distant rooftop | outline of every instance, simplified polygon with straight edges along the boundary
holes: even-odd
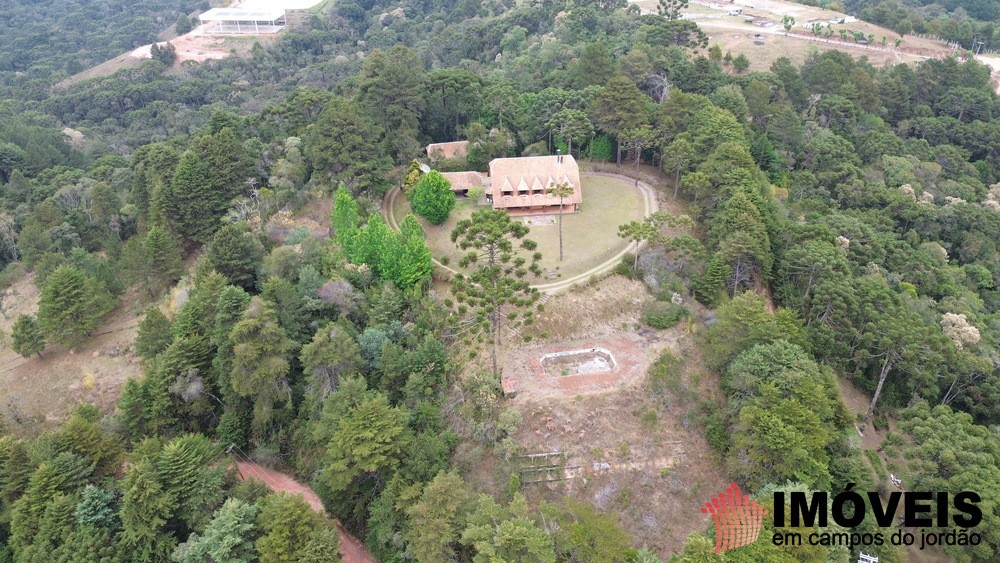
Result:
[[[456,158],[461,158],[467,156],[467,148],[470,141],[460,141],[441,143],[436,143],[428,145],[426,149],[428,155],[432,161],[443,159]]]
[[[269,21],[276,21],[285,18],[285,9],[255,9],[233,8],[215,8],[198,15],[202,21]]]

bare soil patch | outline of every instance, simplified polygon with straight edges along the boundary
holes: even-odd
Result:
[[[642,306],[652,300],[643,283],[613,276],[550,298],[532,330],[547,333],[547,337],[534,339],[531,344],[508,352],[503,378],[520,376],[521,392],[507,403],[522,415],[523,423],[515,438],[523,454],[553,453],[542,458],[513,458],[510,465],[521,474],[522,489],[532,502],[569,495],[594,504],[599,510],[616,514],[624,528],[635,538],[635,546],[647,546],[664,557],[679,550],[690,532],[704,530],[711,522],[699,509],[706,499],[730,483],[716,456],[704,438],[698,421],[698,400],[718,395],[718,380],[705,377],[694,330],[684,322],[670,330],[657,331],[639,324]],[[551,351],[589,350],[593,348],[608,350],[614,357],[616,367],[610,371],[575,375],[545,374],[540,358]],[[646,384],[648,369],[664,349],[681,358],[674,385],[667,390],[655,391]],[[554,471],[534,469],[532,464],[544,465],[548,460],[559,467]]]
[[[175,47],[177,55],[176,63],[181,63],[187,61],[202,62],[212,59],[219,59],[227,57],[230,53],[221,47],[225,38],[218,36],[204,35],[208,25],[200,25],[187,34],[170,39],[169,43]],[[129,56],[135,59],[151,59],[151,45],[144,45],[132,51]]]
[[[242,54],[250,51],[254,43],[268,44],[277,40],[277,34],[235,37],[204,35],[205,26],[199,26],[187,34],[161,42],[161,46],[168,42],[175,46],[177,57],[175,63],[167,72],[171,74],[184,73],[182,63],[189,62],[197,63],[225,58],[235,53]],[[139,68],[142,64],[151,59],[151,44],[141,46],[131,51],[122,54],[70,77],[56,84],[56,88],[65,88],[85,80],[109,76],[121,70]]]
[[[557,397],[574,397],[578,395],[605,392],[624,388],[642,380],[648,368],[664,348],[676,345],[680,331],[658,331],[648,329],[634,332],[622,332],[599,338],[588,338],[552,343],[541,343],[533,346],[521,347],[508,354],[503,361],[502,385],[505,393],[516,393],[519,400],[536,400]],[[592,356],[597,349],[609,351],[615,360],[610,369],[573,373],[566,367],[559,371],[546,370],[542,360],[545,355],[566,352],[575,352],[579,355],[589,352]]]

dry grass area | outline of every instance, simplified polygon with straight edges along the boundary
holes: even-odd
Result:
[[[710,521],[699,509],[706,499],[729,484],[714,453],[698,430],[692,426],[684,408],[665,408],[644,388],[639,387],[615,393],[581,398],[577,400],[548,401],[522,405],[525,422],[517,438],[526,453],[560,451],[566,453],[566,467],[579,467],[571,471],[575,478],[549,483],[523,484],[523,490],[532,501],[569,495],[591,502],[600,510],[618,514],[621,524],[634,537],[637,546],[647,545],[663,556],[678,551],[689,534],[706,528]]]
[[[796,36],[786,36],[779,34],[764,34],[759,38],[754,36],[761,31],[740,27],[725,29],[715,26],[722,20],[714,20],[703,25],[710,38],[710,45],[719,45],[723,52],[730,52],[734,55],[745,54],[750,60],[750,71],[767,71],[775,60],[782,57],[788,58],[796,65],[800,65],[812,53],[816,53],[831,49],[843,51],[854,57],[867,57],[871,64],[878,66],[903,62],[916,63],[930,55],[919,55],[902,49],[898,53],[888,52],[881,52],[854,47],[834,44],[818,43]],[[943,53],[948,52],[941,43],[942,50],[936,52]],[[859,27],[855,25],[843,27]],[[759,46],[755,42],[764,43]]]
[[[628,279],[621,276],[610,276],[591,284],[557,296],[545,303],[543,310],[537,314],[531,333],[537,339],[548,341],[557,341],[575,338],[589,338],[605,336],[621,330],[632,330],[638,328],[642,307],[654,300],[642,282]]]
[[[126,379],[143,374],[140,362],[131,351],[143,310],[148,303],[144,295],[126,294],[116,311],[87,343],[76,350],[68,350],[51,344],[41,357],[26,359],[14,353],[10,346],[10,329],[19,314],[35,314],[40,290],[33,283],[34,275],[26,275],[5,291],[1,300],[0,327],[4,336],[0,351],[0,415],[13,433],[34,434],[44,428],[53,426],[65,417],[72,408],[81,403],[93,403],[106,412],[111,410]]]
[[[55,84],[55,88],[66,88],[83,81],[91,79],[110,76],[117,72],[122,70],[139,68],[145,61],[140,59],[132,58],[129,53],[124,53],[114,58],[80,72]]]

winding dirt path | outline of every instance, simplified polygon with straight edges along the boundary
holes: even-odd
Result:
[[[255,479],[264,483],[274,492],[285,492],[301,495],[312,509],[325,515],[325,510],[319,498],[309,487],[296,481],[289,475],[246,462],[241,461],[236,463],[241,479]],[[339,535],[341,556],[344,563],[377,563],[376,559],[368,552],[361,541],[346,530],[338,520],[334,519]]]
[[[604,274],[614,269],[621,260],[633,247],[630,243],[618,253],[608,260],[583,272],[569,278],[550,283],[531,285],[543,294],[554,294],[565,290],[575,285],[586,282],[593,277]],[[655,190],[646,183],[627,176],[612,173],[600,172],[585,172],[580,176],[599,176],[613,178],[626,182],[631,182],[642,192],[644,204],[644,217],[659,209]],[[402,191],[396,186],[387,193],[383,202],[383,212],[390,227],[399,232],[399,226],[393,210],[396,199]],[[436,258],[432,258],[435,265],[453,274],[460,273],[440,262]]]

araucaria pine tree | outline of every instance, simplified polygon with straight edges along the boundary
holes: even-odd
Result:
[[[540,294],[524,279],[530,271],[537,277],[542,272],[538,263],[542,254],[535,251],[537,243],[525,238],[530,229],[522,223],[514,221],[503,211],[481,210],[475,212],[470,219],[459,221],[451,234],[451,240],[460,248],[468,252],[458,263],[464,269],[471,269],[468,273],[455,275],[452,288],[457,301],[459,314],[471,313],[472,328],[481,327],[487,329],[490,337],[493,374],[499,376],[497,355],[501,340],[501,330],[506,327],[514,328],[532,322],[534,306]],[[520,254],[533,252],[529,260]]]

